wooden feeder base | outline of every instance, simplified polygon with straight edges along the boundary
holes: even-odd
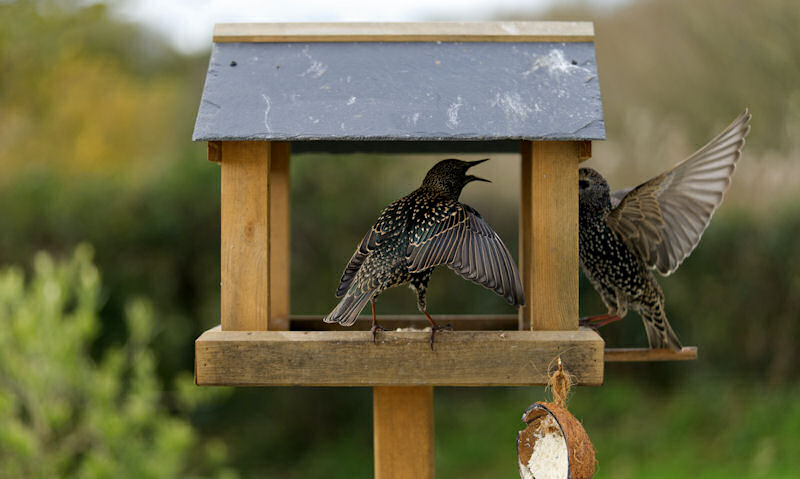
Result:
[[[550,369],[559,355],[568,366],[578,385],[601,385],[603,381],[604,357],[604,341],[595,331],[442,331],[436,334],[435,348],[431,350],[429,343],[430,333],[423,331],[395,331],[379,332],[375,344],[369,331],[223,331],[216,326],[198,338],[195,345],[195,376],[197,385],[266,386],[508,386],[543,385],[547,383]]]

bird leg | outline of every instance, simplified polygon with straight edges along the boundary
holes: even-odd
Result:
[[[374,300],[371,300],[372,319],[372,323],[371,330],[373,337],[373,344],[378,344],[376,339],[378,330],[382,331],[386,331],[386,329],[378,324],[376,318],[376,313]]]
[[[623,319],[619,315],[605,314],[601,315],[597,315],[585,317],[579,319],[579,326],[587,326],[596,331],[601,327],[616,321]]]
[[[444,326],[440,326],[433,320],[429,314],[424,308],[420,308],[428,320],[431,326],[430,347],[432,351],[433,349],[435,334],[436,330],[448,330],[452,331],[453,329],[452,325],[448,324]]]

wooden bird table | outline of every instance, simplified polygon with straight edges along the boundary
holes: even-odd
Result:
[[[215,27],[214,43],[193,139],[208,142],[208,158],[221,165],[221,324],[196,340],[195,371],[197,385],[270,386],[373,386],[375,478],[433,478],[433,386],[543,385],[556,358],[560,357],[579,385],[602,385],[604,366],[604,342],[594,331],[578,329],[578,164],[591,156],[591,141],[605,138],[591,22],[482,22],[478,23],[343,24],[220,24]],[[387,331],[373,344],[366,317],[350,329],[322,323],[322,318],[290,316],[289,164],[291,151],[402,152],[518,152],[521,158],[520,270],[528,303],[517,316],[499,315],[438,317],[439,322],[455,324],[455,331],[438,334],[433,352],[428,346],[429,333],[418,331]],[[380,318],[385,327],[422,325],[422,315]],[[612,354],[616,360],[645,357],[648,353],[636,351]]]

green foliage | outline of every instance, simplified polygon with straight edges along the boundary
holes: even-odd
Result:
[[[202,62],[177,55],[160,39],[133,25],[111,20],[107,6],[100,4],[89,6],[78,0],[0,1],[0,102],[0,158],[5,174],[0,180],[2,186],[19,171],[46,169],[65,175],[128,175],[127,181],[132,182],[160,171],[160,165],[169,164],[185,147],[185,138],[189,137],[203,75],[187,75]]]
[[[686,381],[678,388],[643,387],[632,380],[617,377],[617,367],[607,369],[608,378],[602,388],[575,388],[568,404],[572,413],[582,421],[596,449],[598,462],[596,478],[665,478],[691,477],[792,478],[800,468],[800,457],[795,453],[800,444],[800,406],[796,399],[799,392],[796,384],[776,388],[754,389],[752,384],[720,377],[706,376]],[[516,477],[514,438],[523,425],[519,419],[527,406],[546,397],[542,388],[500,388],[482,391],[453,389],[438,390],[436,399],[437,461],[437,478]]]
[[[173,478],[192,472],[217,472],[222,477],[233,477],[219,466],[225,457],[216,457],[214,462],[192,463],[193,450],[201,443],[189,422],[168,412],[156,370],[156,359],[150,346],[155,330],[154,312],[150,303],[140,299],[128,302],[124,319],[128,334],[124,344],[107,348],[94,358],[89,352],[100,328],[99,307],[101,300],[100,274],[91,261],[92,251],[88,246],[80,246],[69,261],[57,262],[44,252],[35,256],[33,277],[28,281],[18,267],[0,270],[0,425],[0,477],[92,477]]]

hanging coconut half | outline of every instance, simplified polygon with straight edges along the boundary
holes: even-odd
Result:
[[[581,424],[566,408],[553,403],[537,402],[529,407],[523,415],[522,420],[528,426],[518,433],[517,444],[520,475],[522,479],[591,479],[595,471],[595,458],[594,449],[587,434]]]

